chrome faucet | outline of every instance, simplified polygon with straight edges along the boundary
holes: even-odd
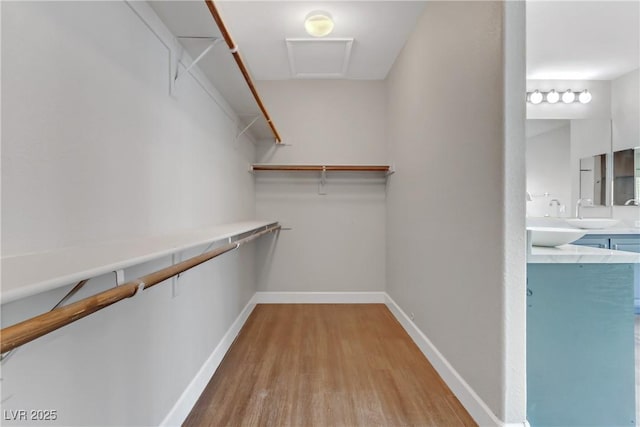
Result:
[[[639,204],[639,203],[638,199],[633,198],[628,200],[623,204],[626,206],[638,206]]]
[[[578,199],[576,203],[576,208],[575,212],[576,218],[582,219],[581,207],[584,206],[584,203],[592,204],[592,199],[586,198],[582,199]]]
[[[549,203],[549,208],[551,208],[554,204],[555,203],[557,207],[556,216],[556,217],[560,215],[559,214],[561,209],[561,204],[559,200],[554,198]]]

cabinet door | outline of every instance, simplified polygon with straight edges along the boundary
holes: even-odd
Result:
[[[610,239],[611,249],[623,251],[633,252],[640,253],[640,235],[620,235],[616,236],[611,236]]]
[[[611,249],[623,251],[640,253],[640,235],[620,235],[616,236],[611,236],[610,240],[611,244]],[[635,313],[640,315],[640,264],[635,264],[634,267],[635,271],[634,278],[634,299]]]
[[[609,249],[609,236],[590,235],[586,235],[580,239],[571,243],[571,244],[578,245],[587,246],[596,248]]]
[[[631,264],[527,264],[527,417],[533,427],[631,426],[635,425],[634,329],[632,277],[633,272]]]

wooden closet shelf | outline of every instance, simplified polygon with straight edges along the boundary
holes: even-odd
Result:
[[[381,172],[389,174],[394,172],[393,171],[392,167],[388,165],[290,165],[268,164],[254,164],[250,167],[252,171],[320,171],[318,172],[327,171],[358,172]]]

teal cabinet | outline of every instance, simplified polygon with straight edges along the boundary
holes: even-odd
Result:
[[[604,249],[609,249],[610,241],[608,236],[586,235],[577,241],[573,242],[572,244],[592,247]]]
[[[617,250],[632,252],[640,253],[640,235],[613,235],[609,237],[610,245],[610,249]]]
[[[578,245],[617,250],[640,253],[640,234],[625,234],[621,235],[611,234],[612,235],[604,234],[588,234],[571,244]]]
[[[610,241],[610,249],[623,251],[640,253],[640,235],[618,235],[616,236],[611,236]],[[635,264],[635,281],[634,302],[636,314],[640,314],[640,264]]]
[[[554,426],[635,426],[635,379],[633,289],[633,264],[527,264],[527,418],[533,427]]]
[[[622,235],[613,235],[588,234],[572,244],[606,249],[610,249],[631,252],[640,253],[640,234]],[[635,264],[634,295],[634,304],[636,314],[640,314],[640,265]]]

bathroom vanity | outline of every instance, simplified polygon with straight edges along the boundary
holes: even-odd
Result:
[[[633,252],[640,253],[640,229],[634,229],[620,228],[622,229],[589,230],[586,235],[577,241],[573,242],[572,244],[599,248]]]
[[[614,228],[616,229],[598,230],[589,230],[589,233],[580,239],[572,243],[575,245],[587,246],[604,249],[608,249],[631,252],[640,253],[640,230],[632,228]],[[634,301],[635,313],[640,315],[640,264],[635,264]]]
[[[640,261],[640,254],[576,245],[564,245],[554,248],[532,247],[528,256],[527,280],[527,418],[533,427],[548,426],[594,426],[635,425],[634,310],[634,268]]]

